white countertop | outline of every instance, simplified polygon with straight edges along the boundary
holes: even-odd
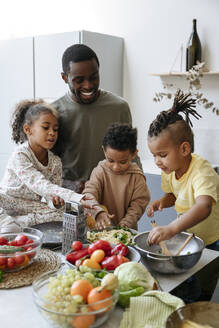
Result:
[[[27,286],[29,287],[24,287],[12,289],[1,289],[0,292],[0,326],[6,328],[10,328],[16,326],[16,328],[38,328],[48,328],[50,327],[46,321],[42,318],[33,302],[32,291],[32,286]],[[198,263],[191,269],[187,273],[176,275],[160,275],[156,274],[155,278],[158,279],[160,285],[163,291],[169,292],[190,276],[199,270],[218,256],[218,252],[206,249],[204,249],[202,256]],[[112,318],[100,327],[105,328],[119,328],[120,323],[122,316],[122,310],[118,306],[114,312]]]

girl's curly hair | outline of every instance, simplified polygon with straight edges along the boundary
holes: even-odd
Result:
[[[191,127],[193,126],[191,121],[188,115],[191,115],[197,119],[201,118],[201,115],[197,113],[198,112],[194,109],[196,106],[196,99],[191,98],[191,93],[184,94],[181,90],[178,90],[175,95],[173,106],[169,110],[163,111],[159,113],[154,121],[150,124],[148,132],[148,137],[150,138],[159,135],[162,131],[167,130],[169,131],[175,143],[182,143],[183,141],[187,141],[191,144],[192,153],[194,150],[194,136]],[[185,121],[183,117],[178,113],[181,112],[185,114]]]
[[[16,144],[21,143],[21,144],[27,140],[27,137],[23,130],[24,124],[26,124],[30,125],[38,118],[41,113],[49,113],[53,114],[56,118],[58,118],[58,114],[57,110],[43,100],[41,99],[37,99],[39,100],[23,100],[17,104],[15,110],[12,115],[11,121],[12,133],[12,140],[14,140]]]

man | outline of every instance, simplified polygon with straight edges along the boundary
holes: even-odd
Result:
[[[75,44],[66,49],[62,58],[62,63],[63,71],[61,74],[63,80],[69,87],[68,93],[54,102],[53,105],[60,113],[60,120],[59,139],[54,150],[61,157],[63,166],[63,186],[81,193],[84,185],[84,182],[88,180],[91,172],[98,162],[104,159],[104,155],[102,149],[103,138],[109,125],[116,122],[132,124],[132,120],[129,106],[125,100],[109,92],[99,89],[99,61],[94,51],[86,45],[80,44]],[[140,161],[138,157],[138,163],[141,168]]]

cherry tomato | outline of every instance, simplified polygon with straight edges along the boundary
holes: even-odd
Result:
[[[16,241],[18,246],[22,246],[23,245],[27,242],[28,238],[26,235],[20,234],[15,238],[15,242]]]
[[[25,244],[25,245],[34,243],[34,240],[30,239],[28,239]]]
[[[15,259],[13,258],[8,258],[7,261],[7,265],[8,269],[13,269],[16,263],[15,264]]]
[[[21,253],[23,252],[16,252],[15,256],[14,260],[15,258],[15,261],[16,265],[20,265],[21,264],[25,261],[25,256]]]
[[[30,247],[34,248],[35,246],[36,245],[32,245],[31,244],[35,244],[33,243],[35,242],[31,239],[28,239],[25,244],[25,246],[23,246],[24,250],[26,251],[30,246],[30,245],[32,246]]]
[[[24,261],[20,264],[16,265],[19,267],[23,266],[22,267],[24,266],[25,267],[28,263],[30,261],[27,255],[24,255]]]
[[[27,253],[27,255],[29,259],[33,258],[36,254],[36,252],[32,251],[34,252]],[[32,250],[34,248],[30,246],[25,250],[28,252]]]
[[[7,263],[7,258],[5,257],[0,257],[0,267],[6,265]]]
[[[105,256],[105,254],[103,250],[101,249],[97,249],[99,250],[96,250],[91,254],[90,259],[94,260],[95,262],[100,263],[103,259]]]
[[[82,245],[81,241],[74,241],[72,244],[72,249],[74,249],[76,251],[81,250],[83,247],[83,243]]]
[[[17,243],[17,241],[15,240],[11,240],[13,241],[9,241],[8,244],[10,246],[18,246]]]
[[[4,237],[0,237],[0,245],[7,245],[8,243],[7,239]]]

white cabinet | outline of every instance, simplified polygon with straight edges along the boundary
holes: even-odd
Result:
[[[14,147],[14,144],[11,139],[11,128],[9,123],[11,114],[15,107],[14,105],[22,99],[33,98],[34,94],[33,89],[33,38],[29,38],[0,41],[0,67],[1,71],[0,78],[0,93],[1,91],[0,102],[1,117],[0,124],[0,179],[2,178],[8,159]]]
[[[35,98],[41,97],[48,100],[54,100],[63,95],[68,89],[68,87],[61,78],[62,66],[62,55],[66,48],[76,43],[85,44],[89,46],[96,52],[100,62],[100,87],[116,94],[122,96],[122,83],[123,61],[123,39],[118,37],[85,31],[79,31],[75,32],[72,32],[41,36],[34,37],[34,51],[35,73]]]
[[[0,79],[0,88],[1,92],[0,103],[1,112],[0,129],[0,181],[2,177],[9,157],[15,144],[11,141],[11,128],[9,124],[10,116],[11,112],[14,108],[16,103],[23,99],[34,98],[43,98],[48,101],[53,101],[66,93],[68,87],[61,78],[62,66],[62,55],[66,48],[76,43],[82,43],[88,45],[96,52],[100,62],[100,87],[116,94],[122,96],[123,52],[123,38],[86,31],[77,31],[71,32],[40,36],[31,37],[22,39],[15,39],[0,41],[0,66],[1,70]]]

